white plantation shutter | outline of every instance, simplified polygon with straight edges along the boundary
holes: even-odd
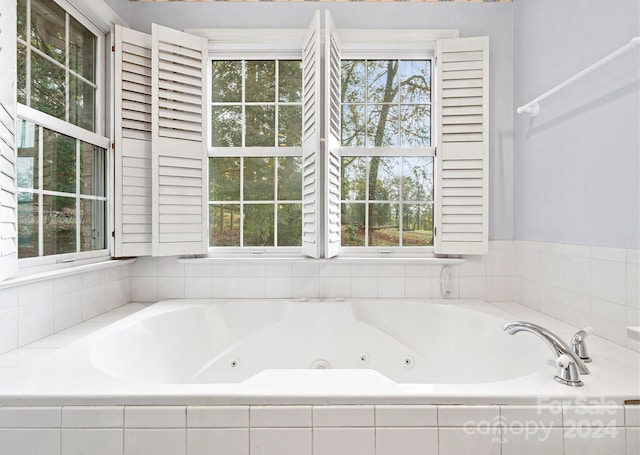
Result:
[[[208,248],[207,208],[208,204],[208,183],[206,137],[206,116],[204,112],[206,97],[207,42],[202,38],[153,24],[152,33],[152,236],[152,248],[154,256],[206,253]]]
[[[0,281],[12,275],[17,270],[17,192],[16,169],[16,64],[16,1],[6,1],[0,7],[0,65],[2,73],[2,82],[0,86]]]
[[[302,144],[303,169],[302,196],[302,250],[305,255],[316,258],[320,258],[320,199],[321,167],[320,163],[321,145],[321,60],[320,12],[316,11],[303,42],[303,121]]]
[[[152,255],[152,214],[151,210],[152,188],[151,163],[152,159],[151,126],[151,111],[152,107],[151,88],[152,83],[151,70],[152,63],[151,52],[152,44],[151,35],[145,34],[116,25],[115,30],[115,182],[115,226],[114,257]]]
[[[328,258],[336,256],[340,252],[341,236],[340,178],[341,174],[340,145],[341,119],[341,67],[340,44],[339,38],[329,12],[326,10],[325,23],[325,92],[326,99],[325,114],[326,148],[325,161],[325,202],[326,206],[325,221],[325,256]]]
[[[441,254],[486,254],[488,249],[488,70],[489,47],[487,37],[438,40],[437,50],[438,127],[436,191],[438,195],[435,214],[436,221],[435,252]]]

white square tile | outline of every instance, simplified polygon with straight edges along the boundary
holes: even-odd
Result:
[[[627,254],[627,250],[623,249],[615,248],[601,247],[591,246],[591,258],[596,260],[600,260],[618,262],[626,262]]]
[[[604,427],[611,427],[624,426],[625,414],[625,410],[623,406],[611,405],[612,406],[598,405],[591,406],[563,406],[563,423],[564,427],[578,427],[578,429],[585,426]]]
[[[157,289],[158,293],[158,300],[169,299],[180,299],[184,298],[185,292],[185,280],[184,276],[164,276],[162,277],[158,277]]]
[[[62,428],[122,428],[124,424],[124,406],[66,406],[62,408]]]
[[[541,454],[548,455],[563,455],[563,428],[558,428],[532,426],[526,429],[519,428],[505,429],[502,434],[502,455],[537,455]]]
[[[307,261],[297,262],[293,270],[293,277],[320,277],[321,271],[320,267],[320,263],[311,259]]]
[[[594,328],[597,335],[619,344],[623,345],[626,341],[626,307],[607,301],[602,300],[595,298],[591,298],[591,324]]]
[[[375,452],[376,455],[395,455],[399,454],[406,455],[415,455],[434,454],[438,453],[438,432],[437,428],[376,428],[375,435],[376,439],[375,443],[376,447]]]
[[[464,454],[483,455],[501,455],[501,436],[499,428],[468,428],[439,428],[439,455],[460,455]]]
[[[53,319],[54,329],[56,332],[67,328],[82,322],[82,290],[68,294],[58,295],[53,298]]]
[[[351,264],[351,277],[378,277],[378,265],[374,264]]]
[[[183,265],[185,267],[184,271],[185,277],[212,277],[212,268],[210,264],[202,263],[187,263]]]
[[[0,312],[0,354],[7,352],[18,347],[18,309],[13,309]]]
[[[627,264],[633,264],[640,265],[640,250],[636,249],[628,249],[626,252],[626,260]]]
[[[53,280],[54,296],[80,291],[82,288],[82,278],[81,274],[73,274],[75,275],[64,276]]]
[[[0,428],[59,428],[61,423],[61,407],[0,407]]]
[[[593,429],[583,426],[564,428],[564,455],[593,455],[616,454],[625,454],[626,439],[625,428],[620,427],[598,428]]]
[[[263,276],[240,276],[238,279],[238,298],[265,298],[266,290],[266,279],[263,274]]]
[[[626,264],[626,305],[636,309],[640,309],[640,265],[636,264]]]
[[[540,286],[541,298],[539,310],[543,313],[551,316],[557,319],[561,319],[563,315],[563,309],[564,305],[563,296],[563,289],[542,284]]]
[[[105,269],[105,282],[121,280],[125,277],[125,268],[123,264],[115,266],[109,267]]]
[[[143,454],[162,455],[186,455],[186,428],[181,429],[125,429],[124,434],[124,455],[139,455]]]
[[[213,278],[233,277],[237,278],[239,273],[238,270],[238,264],[236,263],[226,261],[225,263],[215,263],[211,265],[211,270]]]
[[[368,427],[374,425],[374,406],[368,405],[354,405],[350,406],[313,406],[313,423],[314,427],[342,427],[346,426],[353,427]]]
[[[264,455],[310,455],[316,451],[312,452],[312,432],[311,428],[252,428],[250,431],[250,453]]]
[[[591,296],[596,298],[613,302],[622,305],[626,305],[626,264],[622,262],[613,262],[609,261],[591,260]]]
[[[131,289],[131,300],[135,302],[158,302],[158,277],[151,277],[143,276],[141,277],[136,277],[132,280]]]
[[[0,445],[2,455],[60,455],[61,429],[0,429]]]
[[[513,266],[513,253],[512,249],[498,249],[496,250],[490,250],[488,255],[486,257],[486,272],[488,276],[509,276],[512,274]]]
[[[567,256],[563,256],[562,273],[562,286],[564,289],[588,295],[590,292],[590,276],[591,272],[590,261],[589,257]]]
[[[298,276],[293,278],[292,285],[292,298],[319,298],[321,294],[321,278],[317,276],[313,277]]]
[[[387,278],[388,277],[405,277],[405,266],[401,264],[379,264],[378,267],[378,276]]]
[[[428,277],[405,277],[405,298],[431,298],[432,294],[431,283],[431,279]]]
[[[433,276],[434,271],[433,266],[426,264],[405,264],[405,277],[425,278]]]
[[[212,280],[212,290],[211,294],[213,298],[238,298],[238,286],[239,286],[237,277],[216,277],[215,274]]]
[[[186,275],[185,278],[185,298],[211,298],[212,294],[212,278],[209,276],[190,276]]]
[[[512,279],[510,276],[487,276],[486,283],[486,297],[489,302],[509,301],[513,300]]]
[[[249,426],[249,406],[187,406],[187,426],[190,428],[224,428],[245,427]]]
[[[378,298],[404,298],[405,296],[404,281],[404,277],[382,277],[382,276],[378,278]]]
[[[351,279],[347,277],[324,277],[323,280],[323,297],[327,298],[344,297],[351,297]]]
[[[459,272],[461,277],[485,277],[487,269],[486,266],[486,260],[484,255],[474,255],[470,256],[464,256],[465,262],[459,265]]]
[[[86,454],[97,455],[123,455],[123,433],[122,429],[63,429],[62,434],[61,455],[82,455]]]
[[[375,453],[375,428],[313,428],[313,455],[371,455]]]
[[[0,312],[8,310],[17,308],[18,304],[18,287],[12,287],[10,288],[0,289]]]
[[[500,408],[497,406],[455,406],[441,405],[437,407],[438,411],[438,425],[442,427],[461,427],[478,424],[485,422],[493,422],[499,419],[500,415]]]
[[[292,428],[301,427],[311,427],[312,421],[312,410],[311,406],[251,406],[250,411],[250,423],[251,427],[288,427]]]
[[[521,429],[528,426],[540,428],[555,427],[562,427],[563,419],[562,406],[523,406],[511,405],[509,406],[502,406],[500,410],[502,419],[506,426]]]
[[[324,277],[349,278],[351,271],[351,265],[347,264],[325,263],[322,264],[321,271],[321,275]]]
[[[459,277],[460,297],[463,298],[478,298],[486,300],[486,278],[477,276],[477,277]]]
[[[640,326],[640,310],[633,308],[627,307],[626,310],[626,323],[625,323],[627,327],[635,327]]]
[[[437,407],[430,405],[375,405],[375,423],[377,427],[433,427],[437,426]]]
[[[266,277],[291,278],[293,275],[293,265],[289,263],[277,263],[273,264],[269,264],[266,268]]]
[[[625,427],[640,427],[640,405],[625,405]]]
[[[157,277],[183,277],[185,274],[185,268],[183,263],[179,262],[177,257],[159,257],[157,264]]]
[[[266,277],[266,266],[267,265],[263,264],[242,263],[238,265],[238,276],[242,278],[243,277]]]
[[[106,312],[105,289],[103,284],[90,288],[82,289],[82,319],[85,321],[103,313]]]
[[[53,300],[50,298],[48,299],[35,302],[22,306],[18,307],[18,345],[22,346],[49,335],[53,333],[54,324],[53,309]]]
[[[585,327],[590,325],[590,299],[588,295],[573,292],[564,290],[562,298],[563,303],[562,308],[562,320],[576,327]]]
[[[377,278],[371,277],[351,277],[351,296],[355,298],[378,298],[377,289]]]
[[[628,427],[625,429],[626,433],[626,455],[640,455],[640,428],[636,427]]]
[[[136,277],[153,277],[157,278],[158,272],[158,258],[154,257],[139,257],[131,266],[131,276]]]
[[[126,406],[124,412],[124,422],[126,428],[184,428],[186,425],[186,406]]]
[[[82,285],[82,289],[86,289],[105,284],[105,270],[94,270],[89,272],[85,272],[81,274]]]
[[[292,290],[293,286],[292,279],[289,275],[289,277],[267,277],[265,285],[265,298],[292,298]]]
[[[27,305],[35,302],[51,298],[53,291],[53,280],[44,280],[19,286],[17,289],[18,293],[18,305],[21,306]]]
[[[249,428],[237,428],[235,429],[187,429],[187,455],[249,455]]]
[[[106,282],[104,286],[104,290],[105,302],[106,311],[110,311],[123,305],[129,301],[125,299],[124,284],[124,280],[116,280],[114,281]]]

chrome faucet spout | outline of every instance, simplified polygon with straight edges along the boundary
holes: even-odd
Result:
[[[538,336],[547,344],[554,354],[556,360],[563,355],[567,355],[575,364],[580,374],[589,374],[590,372],[582,359],[574,353],[572,349],[560,338],[554,333],[543,327],[533,323],[521,321],[516,321],[505,324],[504,331],[511,335],[523,331],[532,333]]]

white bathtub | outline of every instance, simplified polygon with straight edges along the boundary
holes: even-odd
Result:
[[[541,340],[526,332],[512,336],[503,332],[503,324],[514,319],[527,319],[526,315],[511,314],[483,302],[474,300],[436,301],[249,301],[173,300],[157,303],[77,341],[0,386],[0,404],[62,404],[297,404],[358,403],[381,404],[417,403],[514,404],[536,403],[540,398],[589,398],[622,401],[639,398],[637,369],[631,368],[634,354],[595,337],[590,338],[593,361],[589,366],[593,374],[582,376],[586,386],[574,389],[554,382],[556,369],[551,351]],[[575,329],[559,322],[549,327],[568,340]]]

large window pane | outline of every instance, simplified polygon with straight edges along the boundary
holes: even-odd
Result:
[[[248,102],[275,102],[275,61],[246,61],[246,67],[245,90],[245,100]]]
[[[278,204],[278,220],[277,224],[278,228],[277,243],[278,246],[301,246],[302,226],[302,208],[301,204]]]
[[[360,147],[365,146],[366,128],[367,118],[365,105],[351,104],[343,104],[341,112],[341,143],[345,146],[355,146]]]
[[[27,82],[26,84],[27,67],[26,63],[27,59],[27,54],[26,47],[18,42],[17,47],[17,102],[24,104],[27,104]]]
[[[403,105],[400,109],[401,143],[402,147],[429,147],[431,144],[431,118],[430,105]]]
[[[95,82],[95,71],[96,37],[87,29],[74,18],[70,16],[69,43],[69,65],[70,69],[84,78],[92,82]]]
[[[379,61],[367,61],[367,101],[371,103],[390,103],[396,100],[398,92],[398,83],[396,75],[398,71],[398,60],[381,60]]]
[[[408,104],[426,104],[431,102],[431,68],[430,61],[413,61],[400,61],[399,66],[400,92],[400,102]]]
[[[57,61],[64,65],[65,61],[66,35],[65,28],[66,15],[65,11],[52,0],[31,0],[31,45]]]
[[[91,131],[95,131],[95,91],[94,87],[75,76],[69,75],[69,122],[76,125]]]
[[[294,201],[302,199],[302,159],[299,157],[278,157],[278,200],[283,201],[289,200]]]
[[[344,200],[366,200],[366,194],[367,157],[361,157],[345,156],[341,158],[341,198]]]
[[[52,191],[72,193],[76,193],[76,140],[72,138],[52,131],[44,128],[43,161],[43,189]]]
[[[32,123],[18,118],[16,140],[18,149],[17,170],[17,187],[23,189],[39,189],[39,141],[38,128]]]
[[[366,204],[362,203],[343,203],[341,206],[341,246],[365,246],[365,216]]]
[[[238,147],[242,146],[242,106],[212,106],[212,147]]]
[[[301,102],[302,94],[301,86],[302,72],[302,66],[301,61],[279,61],[279,102]]]
[[[241,216],[239,204],[218,204],[209,206],[210,238],[210,246],[240,246],[240,228]]]
[[[369,246],[400,246],[399,233],[399,204],[369,204],[369,227],[368,234]]]
[[[25,41],[27,40],[27,0],[17,0],[17,37]]]
[[[212,102],[242,102],[242,61],[212,61]]]
[[[246,106],[245,110],[246,132],[245,144],[247,147],[260,146],[264,146],[271,147],[275,146],[275,106],[261,106]]]
[[[403,246],[429,246],[433,245],[433,204],[405,204],[403,207],[403,237],[402,242]]]
[[[101,148],[85,142],[80,142],[80,193],[84,195],[101,196],[105,196],[105,150]]]
[[[105,202],[100,200],[81,199],[80,204],[80,251],[90,251],[104,249],[106,248],[105,223]]]
[[[301,106],[279,106],[278,133],[278,146],[283,147],[301,146],[302,112]]]
[[[76,252],[76,202],[75,198],[67,197],[43,195],[43,214],[44,218],[43,231],[43,239],[44,255],[49,255]]]
[[[244,238],[244,246],[274,246],[274,204],[244,204],[243,226]]]
[[[18,258],[38,257],[39,253],[39,233],[38,210],[39,206],[38,201],[38,195],[30,192],[18,192]]]
[[[210,200],[215,201],[240,201],[240,157],[216,157],[209,159]]]
[[[399,200],[400,184],[402,171],[401,164],[401,159],[398,157],[371,157],[369,168],[369,200],[388,201],[392,201]]]
[[[249,158],[244,158],[244,201],[275,200],[274,187],[274,164],[275,158],[271,157],[253,157]]]
[[[366,66],[364,61],[360,60],[343,60],[341,63],[342,103],[363,103],[366,99]]]
[[[66,103],[65,96],[65,70],[54,63],[40,56],[36,52],[31,52],[31,98],[30,103],[31,107],[60,119],[65,120],[65,109]]]
[[[399,146],[399,137],[400,127],[399,110],[398,106],[386,104],[367,105],[367,136],[366,145],[370,147],[395,146]]]
[[[433,157],[403,157],[403,201],[433,201]]]

